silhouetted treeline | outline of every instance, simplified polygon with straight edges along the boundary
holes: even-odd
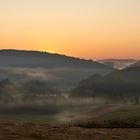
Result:
[[[140,128],[140,124],[139,121],[135,120],[134,121],[130,121],[120,120],[121,121],[117,120],[109,120],[105,121],[101,121],[93,122],[82,123],[84,124],[80,123],[76,124],[76,126],[87,128]]]
[[[5,79],[0,81],[0,99],[1,101],[8,100],[16,99],[18,97],[36,97],[38,98],[40,96],[53,95],[55,94],[56,95],[61,93],[56,89],[52,87],[45,81],[36,79],[32,80],[20,81],[22,82],[11,81],[7,79]]]

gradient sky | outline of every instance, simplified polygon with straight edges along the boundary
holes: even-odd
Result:
[[[47,51],[55,53],[77,56],[83,58],[99,59],[106,58],[135,58],[140,59],[140,0],[0,0],[0,49],[23,49],[36,50]]]

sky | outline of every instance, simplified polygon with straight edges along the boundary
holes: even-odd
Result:
[[[117,58],[131,58],[140,59],[140,0],[0,0],[0,49],[10,49],[33,50],[46,51],[54,53],[67,54],[65,55],[73,56],[90,59]]]

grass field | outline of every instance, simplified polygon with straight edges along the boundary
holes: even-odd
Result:
[[[98,120],[125,120],[129,122],[130,121],[136,120],[137,121],[140,123],[140,105],[136,106],[134,105],[130,105],[132,106],[127,106],[125,107],[111,112],[103,115],[99,117],[98,116]]]
[[[47,115],[41,115],[37,114],[39,115],[25,114],[12,114],[8,115],[4,114],[2,115],[1,113],[0,118],[0,122],[11,123],[50,123],[58,121],[54,119],[56,118],[55,117]]]
[[[83,103],[85,104],[75,105],[74,105],[71,107],[64,106],[62,110],[59,112],[54,114],[48,113],[38,113],[32,112],[22,113],[18,113],[16,114],[15,112],[11,113],[11,112],[6,114],[2,113],[0,113],[0,122],[6,122],[25,123],[37,123],[64,124],[69,124],[69,123],[73,124],[79,122],[79,123],[83,122],[94,121],[106,121],[110,120],[115,121],[124,121],[128,122],[137,121],[137,123],[140,123],[140,105],[134,105],[110,104],[87,104]]]
[[[33,112],[14,114],[15,113],[5,114],[0,113],[0,140],[140,140],[140,128],[94,128],[94,123],[93,123],[92,127],[76,125],[79,123],[82,124],[95,122],[100,123],[106,121],[124,121],[128,123],[135,121],[136,123],[140,123],[140,105],[125,104],[115,103],[106,103],[102,101],[97,101],[95,104],[91,99],[90,103],[86,101],[87,102],[75,103],[65,103],[69,106],[64,106],[62,110],[58,113],[52,114],[41,114]]]

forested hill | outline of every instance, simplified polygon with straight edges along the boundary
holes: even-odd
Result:
[[[72,96],[84,97],[87,96],[107,96],[117,98],[117,97],[122,98],[128,96],[140,96],[140,67],[130,67],[132,68],[128,68],[118,71],[116,71],[104,76],[98,75],[94,75],[89,78],[85,80],[82,80],[79,84],[72,92]]]
[[[91,60],[86,60],[73,57],[66,56],[64,55],[54,54],[46,52],[33,51],[17,50],[0,50],[0,67],[48,67],[46,68],[55,67],[81,67],[94,68],[111,69],[112,69],[111,67],[100,64]]]

